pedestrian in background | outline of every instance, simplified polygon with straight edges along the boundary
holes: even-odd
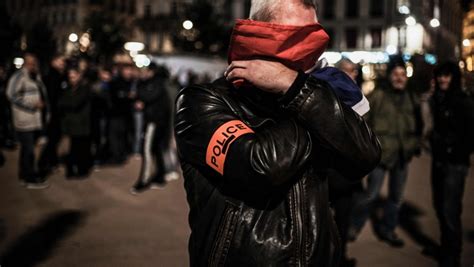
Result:
[[[107,152],[108,138],[108,117],[107,110],[110,105],[110,84],[112,77],[111,70],[103,67],[98,69],[98,79],[93,83],[91,92],[92,96],[91,127],[93,155],[95,168],[106,162],[108,156]]]
[[[131,141],[130,134],[133,128],[132,109],[132,94],[131,92],[133,80],[133,65],[126,63],[119,66],[119,74],[110,84],[110,100],[111,106],[109,112],[109,140],[110,163],[115,164],[123,164],[126,160],[131,147]]]
[[[402,59],[395,58],[389,64],[387,70],[388,86],[376,89],[369,97],[371,109],[367,117],[367,121],[377,135],[382,147],[382,158],[380,164],[369,174],[366,192],[356,205],[354,212],[353,224],[355,235],[361,230],[370,214],[379,195],[386,173],[389,173],[388,196],[384,209],[382,221],[375,226],[376,232],[380,239],[395,247],[400,247],[404,245],[404,241],[396,235],[395,230],[399,222],[399,210],[401,205],[408,172],[408,167],[412,158],[419,150],[420,139],[417,133],[417,113],[419,109],[418,100],[407,88],[408,79],[405,64]]]
[[[7,78],[7,70],[4,66],[0,65],[0,126],[0,146],[9,149],[14,149],[16,145],[15,144],[15,134],[12,119],[12,113],[10,103],[7,97],[7,91],[6,93],[8,79]]]
[[[14,124],[21,147],[20,151],[19,170],[19,177],[20,181],[25,183],[26,187],[30,189],[40,189],[45,188],[49,185],[39,174],[37,170],[34,150],[37,140],[44,125],[42,120],[44,112],[47,112],[47,93],[46,88],[41,79],[37,57],[31,53],[24,56],[24,63],[23,68],[14,73],[8,82],[7,91],[7,96],[12,106]]]
[[[67,71],[68,79],[68,84],[66,89],[59,98],[58,105],[62,115],[61,125],[63,134],[70,138],[70,148],[66,164],[66,178],[84,178],[88,176],[91,165],[91,146],[90,142],[91,126],[91,96],[89,86],[82,80],[82,73],[76,68],[72,68]]]
[[[462,202],[466,179],[470,164],[470,155],[474,149],[474,101],[463,92],[461,84],[461,73],[457,64],[452,61],[439,65],[435,70],[435,91],[430,101],[431,113],[433,117],[433,128],[431,133],[432,169],[431,175],[433,203],[440,226],[441,236],[440,263],[441,267],[456,267],[461,266],[460,260],[462,248],[462,225],[461,221],[462,207]]]
[[[39,166],[41,175],[44,176],[48,175],[52,170],[59,163],[57,150],[61,137],[61,122],[60,113],[58,107],[58,100],[62,92],[66,86],[67,80],[65,72],[66,64],[64,56],[60,55],[55,55],[51,61],[49,73],[45,76],[44,81],[47,91],[48,101],[50,108],[50,118],[46,126],[46,130],[47,142],[44,146],[39,161]]]
[[[167,69],[152,63],[143,73],[143,81],[140,82],[137,89],[137,100],[135,103],[136,110],[142,110],[145,117],[145,137],[143,147],[143,160],[139,178],[132,188],[130,193],[136,194],[144,191],[151,187],[164,185],[166,172],[165,165],[165,154],[169,149],[171,134],[171,100],[168,93],[169,79],[169,73]]]
[[[133,137],[132,146],[132,153],[135,157],[139,158],[141,153],[143,140],[144,117],[143,110],[138,108],[134,105],[132,110],[133,116],[133,126],[132,139]],[[132,84],[131,89],[131,97],[134,102],[138,99],[138,84],[139,80],[140,72],[137,68],[134,68],[134,75]]]
[[[340,245],[341,249],[342,259],[339,266],[342,267],[347,267],[356,266],[356,260],[352,258],[348,258],[347,253],[348,232],[350,227],[352,210],[354,201],[354,193],[359,191],[362,187],[361,182],[352,182],[338,173],[331,170],[328,174],[329,194],[329,198],[332,205],[331,205],[335,213],[335,221],[337,226],[341,241]],[[358,69],[358,65],[346,58],[342,58],[336,65],[336,67],[347,75],[350,79],[346,79],[348,84],[352,79],[352,86],[357,87],[358,91],[360,89],[356,83],[359,74]],[[347,85],[343,88],[347,89],[350,85]]]

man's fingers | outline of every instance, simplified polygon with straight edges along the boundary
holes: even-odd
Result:
[[[246,76],[247,70],[242,68],[235,68],[229,72],[227,72],[227,77],[226,75],[227,80],[231,80],[240,79],[238,78],[246,79]]]
[[[233,69],[238,68],[247,68],[250,63],[250,61],[233,61],[228,67],[224,74],[225,76],[229,76],[228,75]]]

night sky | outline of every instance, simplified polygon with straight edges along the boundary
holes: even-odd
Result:
[[[472,1],[473,0],[461,0],[463,4],[463,7],[466,11],[468,9],[469,5]]]

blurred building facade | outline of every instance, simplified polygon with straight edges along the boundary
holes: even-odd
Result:
[[[329,48],[330,51],[339,52],[352,52],[356,51],[383,52],[387,54],[394,54],[398,53],[412,55],[416,53],[421,54],[431,54],[440,60],[451,59],[459,59],[461,55],[461,40],[462,10],[460,1],[436,0],[419,1],[415,0],[322,0],[320,4],[319,15],[320,20],[332,38]],[[384,61],[382,54],[375,54],[372,61]],[[362,58],[352,55],[356,62]]]
[[[175,45],[173,44],[172,31],[177,29],[176,25],[180,25],[187,17],[190,6],[199,0],[6,0],[7,11],[15,21],[25,31],[29,31],[36,25],[47,25],[52,31],[60,52],[70,53],[73,49],[78,49],[78,45],[70,41],[70,34],[76,34],[80,38],[88,31],[85,27],[86,21],[91,13],[98,12],[112,18],[126,30],[126,40],[144,43],[148,53],[171,53],[175,51]],[[211,2],[216,12],[231,23],[233,19],[245,17],[250,5],[250,0],[216,0]]]
[[[473,56],[474,48],[474,3],[470,5],[470,6],[464,17],[463,26],[463,58],[466,63],[466,69],[471,72],[474,71],[474,60]]]

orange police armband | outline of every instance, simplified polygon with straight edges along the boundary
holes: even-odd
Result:
[[[230,146],[236,139],[245,134],[252,133],[255,132],[251,129],[240,120],[234,120],[225,123],[216,130],[213,135],[207,148],[206,159],[206,163],[212,168],[218,172],[222,175],[224,175],[224,166],[227,154]]]

